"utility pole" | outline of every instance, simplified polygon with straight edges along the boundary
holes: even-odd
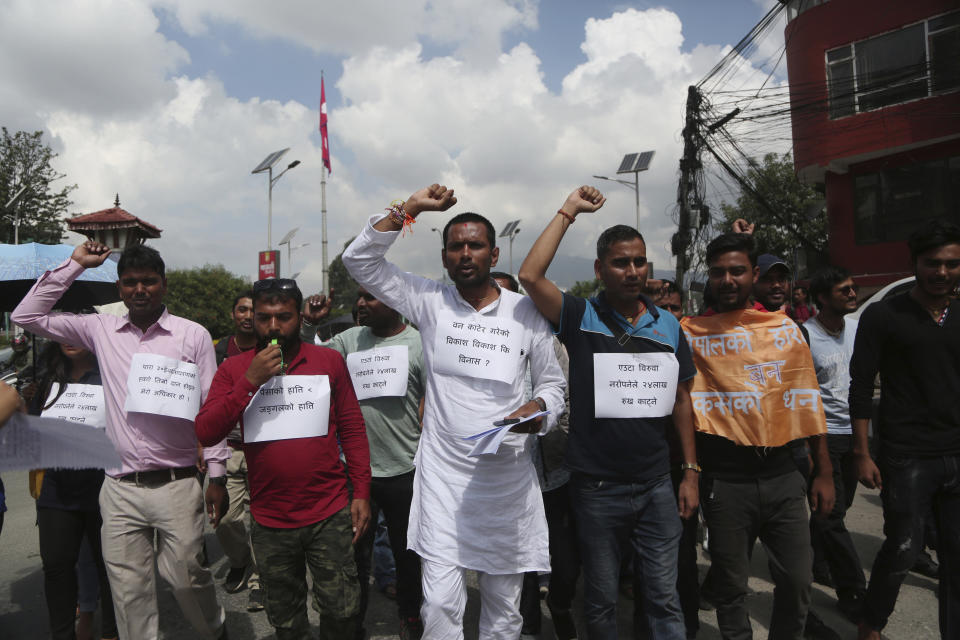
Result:
[[[702,167],[699,157],[699,139],[700,111],[702,96],[696,86],[690,85],[688,89],[686,107],[685,126],[683,130],[684,152],[680,162],[680,177],[677,195],[679,209],[678,230],[673,236],[671,242],[672,253],[676,258],[675,280],[679,288],[684,289],[684,276],[689,267],[688,256],[688,249],[691,243],[691,221],[692,215],[689,196],[694,184],[693,174]]]

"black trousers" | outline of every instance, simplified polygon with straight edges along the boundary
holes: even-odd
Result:
[[[861,563],[851,536],[845,525],[845,516],[854,499],[858,482],[855,460],[853,454],[853,435],[827,434],[828,451],[833,468],[833,478],[836,498],[834,508],[826,518],[814,517],[810,519],[811,542],[813,546],[815,564],[820,557],[827,563],[838,593],[848,592],[852,593],[863,590],[866,584]]]
[[[878,461],[883,481],[881,496],[883,504],[885,540],[875,559],[863,611],[863,621],[873,629],[883,629],[893,611],[902,581],[915,562],[924,542],[924,522],[932,506],[937,523],[938,557],[940,564],[939,589],[939,619],[942,638],[960,638],[960,456],[947,456],[935,458],[916,458],[881,454]]]
[[[111,593],[102,555],[100,532],[102,521],[98,511],[77,511],[38,507],[37,512],[40,551],[44,575],[44,588],[48,611],[51,636],[54,640],[73,640],[75,636],[75,615],[77,603],[77,583],[75,567],[77,562],[83,537],[87,536],[98,573],[102,619],[101,637],[116,637],[117,629]]]
[[[361,587],[360,620],[364,619],[368,604],[373,551],[378,515],[382,509],[385,518],[392,552],[395,561],[397,574],[397,599],[400,618],[419,618],[422,595],[420,557],[413,551],[407,549],[407,532],[410,508],[413,494],[414,470],[401,475],[390,477],[373,477],[371,481],[371,526],[356,546],[356,557]]]
[[[775,585],[773,607],[769,629],[770,639],[802,638],[810,600],[811,580],[811,552],[806,497],[806,481],[798,470],[783,475],[744,482],[731,482],[704,475],[701,481],[701,505],[709,530],[713,597],[716,601],[718,626],[723,640],[748,640],[753,637],[745,600],[750,569],[750,556],[753,544],[759,538],[767,552],[770,572]]]
[[[571,608],[580,572],[580,562],[577,544],[575,523],[569,490],[569,482],[558,488],[542,493],[548,529],[548,534],[551,570],[549,585],[549,603],[554,609],[563,610]],[[523,620],[522,632],[530,634],[539,634],[541,626],[541,614],[539,596],[539,580],[536,571],[525,574],[521,595],[520,610]]]

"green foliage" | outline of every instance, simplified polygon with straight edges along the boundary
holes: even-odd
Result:
[[[729,231],[734,220],[741,217],[756,225],[754,236],[758,249],[763,253],[772,253],[792,263],[795,249],[806,252],[809,260],[814,261],[827,250],[827,219],[822,206],[822,197],[812,188],[797,180],[790,154],[768,153],[761,164],[756,164],[748,171],[747,180],[755,188],[756,195],[743,189],[735,204],[721,203],[723,219],[719,224],[718,233]],[[812,211],[817,213],[811,218]]]
[[[331,317],[350,313],[357,298],[358,287],[347,271],[342,261],[342,253],[354,239],[352,238],[343,245],[343,249],[331,262],[328,269],[329,286],[334,290],[334,303],[330,313]]]
[[[593,279],[595,280],[578,281],[570,288],[569,293],[577,297],[588,298],[596,294],[601,289],[601,282],[599,278]]]
[[[231,306],[235,296],[251,288],[250,282],[229,272],[221,265],[206,265],[198,268],[168,270],[166,274],[168,290],[165,299],[169,312],[197,322],[206,328],[214,339],[230,335],[236,331],[231,315]]]
[[[53,170],[51,161],[58,156],[42,140],[42,131],[30,133],[19,131],[11,135],[6,127],[1,127],[0,138],[0,208],[4,205],[25,186],[29,187],[14,209],[20,216],[19,243],[34,242],[56,244],[61,241],[65,227],[63,219],[71,203],[69,195],[76,185],[63,186],[58,192],[53,190],[52,183],[66,176]],[[13,212],[4,212],[4,217],[0,218],[0,242],[14,243],[14,221],[5,217]]]

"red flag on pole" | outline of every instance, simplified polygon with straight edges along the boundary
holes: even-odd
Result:
[[[328,172],[332,174],[329,145],[328,140],[327,117],[327,107],[325,95],[324,81],[322,75],[321,81],[320,117],[319,124],[319,130],[321,134],[322,146],[322,161]]]

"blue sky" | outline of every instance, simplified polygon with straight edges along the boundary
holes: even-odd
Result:
[[[319,290],[322,265],[319,226],[321,165],[317,129],[320,70],[325,70],[334,171],[327,184],[329,258],[333,257],[370,215],[432,181],[446,182],[458,190],[462,209],[481,211],[498,226],[520,218],[522,231],[514,244],[515,270],[546,220],[574,187],[614,171],[623,154],[648,149],[658,152],[650,171],[641,175],[641,229],[648,240],[648,254],[660,269],[672,266],[669,251],[686,86],[699,80],[773,5],[775,0],[677,1],[665,3],[552,0],[354,0],[350,2],[293,0],[277,3],[211,0],[8,0],[0,32],[0,56],[22,62],[0,68],[0,122],[12,129],[43,130],[59,154],[58,167],[76,185],[73,212],[84,213],[110,206],[119,191],[123,207],[165,230],[157,246],[173,267],[218,263],[243,276],[254,277],[257,251],[266,248],[266,179],[249,172],[269,152],[286,146],[300,163],[274,189],[273,239],[298,226],[297,242],[311,244],[294,255],[294,266],[306,290]],[[636,216],[631,190],[607,183],[608,204],[564,242],[551,274],[563,285],[592,277],[593,240],[605,226],[634,223]],[[441,274],[432,229],[444,220],[439,217],[423,221],[390,255],[402,267],[434,278]],[[766,74],[748,64],[737,77],[748,87]]]

